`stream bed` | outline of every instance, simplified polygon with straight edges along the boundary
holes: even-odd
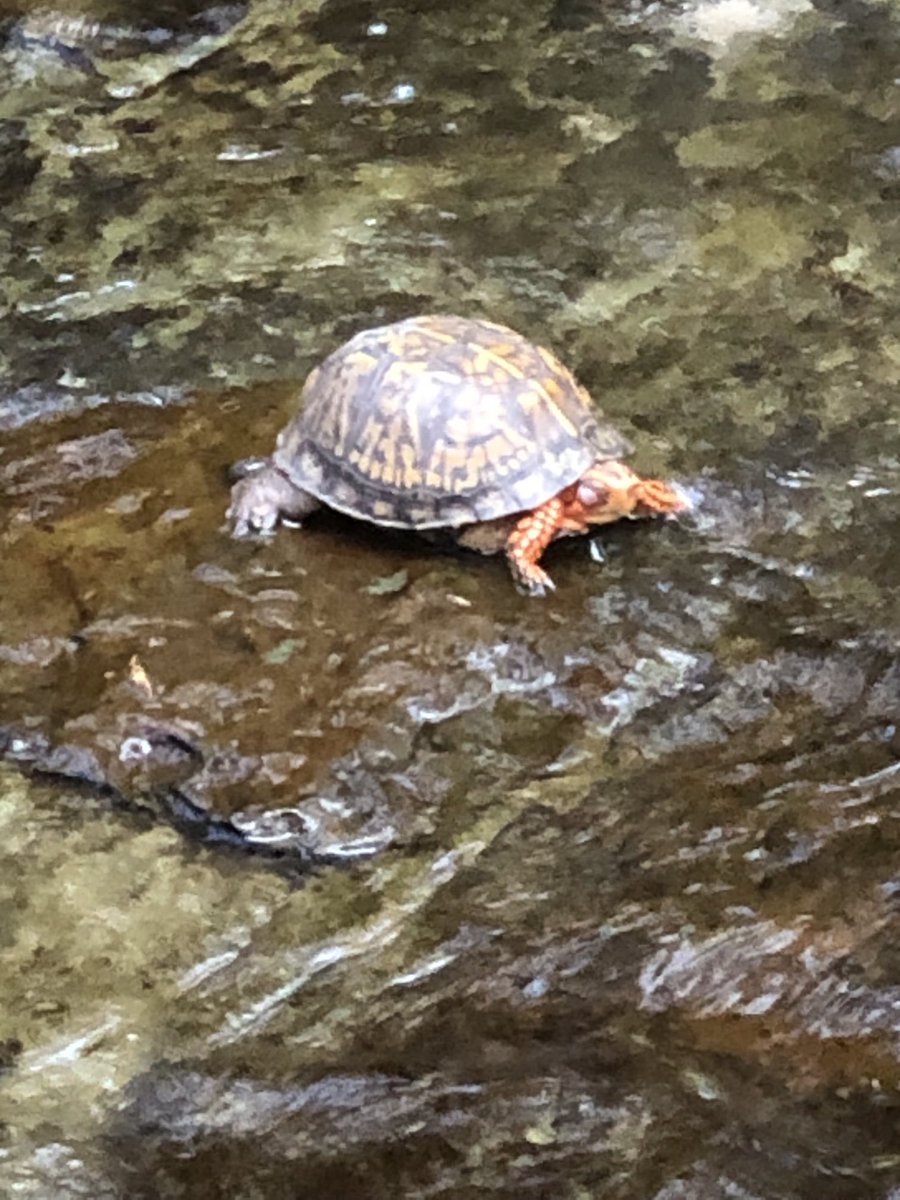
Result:
[[[53,9],[19,2],[0,6],[0,859],[0,1193],[11,1197],[236,1200],[475,1200],[900,1200],[900,301],[900,9],[895,3],[795,0],[375,2],[264,0],[225,4],[70,2]],[[555,593],[535,601],[515,592],[504,564],[325,514],[269,539],[233,539],[225,520],[232,463],[270,450],[310,367],[359,329],[428,311],[489,317],[553,348],[635,446],[635,467],[680,482],[695,504],[680,520],[619,525],[550,549]]]

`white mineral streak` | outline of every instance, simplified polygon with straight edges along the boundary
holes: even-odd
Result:
[[[706,50],[716,58],[727,55],[739,46],[744,48],[748,41],[764,36],[786,32],[799,14],[810,11],[813,7],[809,0],[696,0],[683,6],[681,12],[673,21],[675,32],[687,38],[701,42]]]
[[[825,933],[814,930],[805,920],[787,928],[768,921],[758,921],[742,929],[731,929],[701,940],[686,935],[660,950],[645,966],[640,975],[641,1007],[655,1013],[675,1008],[687,1011],[695,1018],[774,1016],[787,1027],[818,1038],[861,1037],[879,1033],[894,1037],[900,1027],[900,987],[849,983],[840,975],[843,948]]]

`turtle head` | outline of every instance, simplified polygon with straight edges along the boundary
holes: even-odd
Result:
[[[578,481],[575,491],[575,501],[584,525],[606,524],[622,518],[637,519],[650,516],[676,514],[690,508],[689,500],[675,487],[659,479],[643,479],[623,463],[616,461],[594,463]]]
[[[664,481],[656,479],[640,479],[631,489],[635,509],[631,514],[634,518],[658,515],[674,515],[688,510],[691,506],[687,496],[676,487]]]

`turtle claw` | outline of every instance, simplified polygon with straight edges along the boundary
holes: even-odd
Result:
[[[549,578],[544,582],[533,582],[526,585],[525,591],[528,596],[535,598],[545,598],[547,594],[556,590],[555,584]]]
[[[556,590],[555,585],[549,575],[541,568],[534,564],[529,564],[527,570],[521,569],[515,572],[515,578],[517,589],[521,594],[536,598],[544,598],[548,593]]]
[[[233,535],[237,538],[244,538],[255,535],[272,534],[279,520],[279,510],[271,505],[259,502],[254,477],[249,477],[235,485],[232,494],[232,502],[227,511],[226,517],[232,524]]]
[[[247,519],[248,531],[260,535],[269,535],[274,532],[279,522],[280,516],[279,512],[269,508],[263,508],[258,510],[251,511]]]

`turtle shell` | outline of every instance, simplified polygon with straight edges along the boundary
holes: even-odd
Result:
[[[273,461],[294,483],[334,509],[378,524],[413,529],[452,527],[495,519],[538,506],[577,479],[595,461],[621,458],[631,447],[612,427],[596,422],[587,393],[554,355],[506,327],[483,321],[451,316],[423,316],[360,332],[310,373],[303,390],[300,412],[280,434]]]

